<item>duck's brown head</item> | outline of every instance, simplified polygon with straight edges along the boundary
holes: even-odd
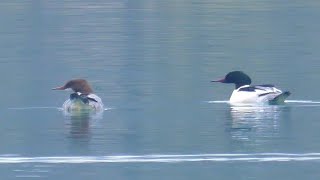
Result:
[[[82,94],[88,94],[93,93],[93,91],[88,82],[84,79],[74,79],[69,81],[63,86],[58,87],[51,89],[54,90],[62,90],[69,89],[69,88],[73,90],[75,92],[80,92]]]

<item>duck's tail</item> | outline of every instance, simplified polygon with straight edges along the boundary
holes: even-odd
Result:
[[[279,105],[284,104],[284,102],[288,96],[290,96],[291,93],[288,91],[286,91],[282,93],[275,97],[274,99],[270,100],[269,99],[269,104],[272,105]]]

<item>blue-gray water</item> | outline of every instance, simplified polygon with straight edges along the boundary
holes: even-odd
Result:
[[[0,76],[2,97],[0,103],[0,167],[1,179],[142,179],[266,179],[319,179],[320,152],[319,133],[320,97],[319,93],[320,69],[319,33],[320,3],[316,0],[303,1],[271,0],[246,0],[242,1],[206,0],[201,1],[153,0],[124,1],[120,0],[93,1],[77,0],[60,1],[50,0],[5,0],[0,3]],[[255,84],[270,83],[276,84],[280,89],[292,91],[289,101],[286,106],[259,107],[231,107],[226,103],[234,86],[222,84],[211,84],[210,80],[222,77],[231,70],[243,70],[251,76]],[[88,79],[99,96],[103,99],[107,109],[101,117],[67,117],[58,109],[69,96],[69,92],[58,92],[50,90],[70,79],[79,77]]]

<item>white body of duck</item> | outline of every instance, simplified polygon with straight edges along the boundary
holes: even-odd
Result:
[[[65,101],[62,107],[65,112],[100,112],[104,110],[104,106],[102,102],[101,98],[94,94],[90,86],[86,80],[82,79],[75,79],[67,82],[64,86],[53,88],[53,90],[60,90],[71,89],[75,92],[71,94],[69,99]]]
[[[70,98],[66,100],[62,106],[63,110],[67,111],[68,112],[84,112],[89,111],[87,112],[96,111],[102,111],[104,110],[104,106],[100,97],[99,97],[95,94],[88,94],[87,96],[89,99],[88,103],[84,103],[81,99],[75,98],[77,99],[72,99]]]
[[[230,98],[229,102],[232,104],[282,104],[287,96],[291,95],[290,94],[289,92],[284,92],[284,93],[280,90],[271,85],[258,85],[256,86],[244,85],[233,91]]]
[[[287,91],[283,92],[272,85],[254,85],[256,86],[251,85],[251,80],[249,76],[240,71],[234,71],[227,74],[224,79],[213,81],[212,82],[230,83],[234,83],[236,88],[235,89],[231,95],[229,102],[234,105],[249,104],[270,104],[274,105],[279,104],[283,104],[285,100],[290,94],[291,93]]]

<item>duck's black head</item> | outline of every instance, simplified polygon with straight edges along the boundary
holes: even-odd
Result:
[[[237,89],[242,86],[245,85],[249,85],[251,84],[251,80],[249,76],[241,71],[231,71],[233,72],[229,72],[224,78],[220,80],[215,80],[211,82],[231,83],[233,83],[235,84],[235,88]]]

